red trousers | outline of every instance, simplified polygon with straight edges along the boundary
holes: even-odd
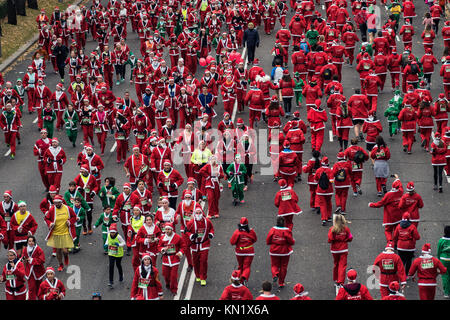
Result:
[[[316,193],[317,185],[315,184],[309,184],[310,196],[310,208],[314,208],[318,207],[318,203],[316,201]]]
[[[348,141],[349,139],[349,133],[350,129],[348,128],[341,128],[337,129],[337,136],[343,140],[344,141]]]
[[[188,263],[188,266],[193,266],[192,254],[190,249],[189,247],[191,243],[191,242],[188,236],[184,233],[182,233],[182,239],[184,243],[184,246],[188,249],[186,250],[185,250],[184,254]]]
[[[250,109],[249,112],[249,120],[250,128],[254,128],[254,121],[259,122],[261,118],[261,111],[254,110]]]
[[[163,276],[165,280],[166,286],[168,286],[169,287],[171,292],[176,294],[178,289],[178,269],[179,265],[176,265],[171,267],[166,265],[162,265],[162,270]]]
[[[40,285],[42,281],[34,279],[33,275],[31,275],[29,280],[28,281],[28,300],[37,300],[37,297]]]
[[[15,296],[5,292],[6,296],[6,300],[26,300],[26,293],[19,295]]]
[[[100,132],[102,133],[97,133],[97,139],[99,144],[101,148],[101,154],[104,154],[104,150],[106,145],[107,132],[105,131]]]
[[[391,79],[391,85],[393,89],[397,87],[399,87],[400,83],[400,73],[392,73],[392,72],[390,73]]]
[[[285,227],[289,228],[291,232],[293,228],[293,215],[286,215],[284,216],[283,217],[285,221]]]
[[[16,149],[16,136],[17,132],[13,132],[9,131],[11,132],[6,132],[4,133],[5,137],[5,143],[10,145],[11,153],[11,155],[15,155]]]
[[[331,115],[331,119],[332,131],[333,136],[337,136],[336,121],[336,117],[335,115]]]
[[[176,111],[179,122],[179,124],[178,128],[180,129],[184,129],[186,124],[185,110],[186,109],[182,108],[177,111]]]
[[[438,132],[442,135],[444,135],[445,131],[445,128],[447,125],[448,120],[447,119],[441,120],[437,119],[435,120],[436,124],[437,132]]]
[[[139,101],[142,105],[144,104],[143,102],[142,95],[144,94],[146,85],[145,83],[143,84],[135,84],[136,95],[137,95]]]
[[[231,115],[233,114],[233,110],[235,101],[235,99],[233,99],[229,98],[228,100],[223,102],[224,106],[225,113],[226,112],[227,112]]]
[[[330,217],[331,219],[332,211],[332,205],[331,198],[332,200],[332,195],[316,195],[319,207],[320,207],[321,215],[321,220],[328,220]]]
[[[370,104],[371,108],[370,110],[376,112],[377,108],[377,95],[373,95],[375,96],[368,95],[367,97],[369,101],[369,106]]]
[[[139,246],[135,245],[137,246],[132,247],[133,254],[132,259],[132,263],[133,271],[134,271],[140,266],[141,262],[140,257],[141,259],[139,252]]]
[[[436,286],[424,286],[418,285],[419,289],[419,294],[420,300],[434,300],[435,296],[436,288]]]
[[[380,290],[381,298],[386,297],[384,296],[389,296],[390,292],[388,287],[386,286],[381,286],[380,284]]]
[[[353,192],[357,192],[356,184],[357,185],[361,185],[362,179],[362,171],[352,171],[351,176],[351,183],[353,191]]]
[[[347,261],[348,252],[345,252],[341,253],[332,253],[334,266],[333,264],[333,281],[340,284],[344,284],[346,275]]]
[[[83,137],[83,142],[84,144],[89,143],[89,138],[91,141],[92,145],[94,145],[93,127],[92,125],[82,125]]]
[[[128,225],[121,224],[123,225],[121,225],[123,233],[123,238],[126,243],[128,243]],[[134,254],[133,255],[134,257]]]
[[[317,131],[311,130],[311,148],[320,152],[323,143],[324,135],[324,129],[322,129]]]
[[[196,277],[196,278],[200,278],[202,280],[206,280],[207,278],[208,258],[209,248],[208,250],[204,250],[196,252],[192,251],[192,257],[194,270]]]
[[[345,49],[347,54],[348,55],[350,64],[352,64],[354,60],[354,52],[355,48],[351,48],[349,49]]]
[[[270,34],[273,29],[274,24],[272,20],[270,19],[264,19],[264,30],[266,34]]]
[[[38,107],[40,108],[36,108],[38,120],[38,128],[41,129],[43,128],[42,110],[42,108]]]
[[[280,173],[279,176],[283,179],[285,179],[288,185],[288,186],[293,187],[294,185],[297,174],[287,175]]]
[[[64,121],[63,120],[63,116],[64,110],[58,110],[56,111],[57,117],[57,121],[56,128],[59,129],[63,128]]]
[[[342,212],[346,212],[346,204],[348,196],[348,192],[349,188],[347,187],[341,188],[335,187],[335,202],[337,207],[341,207],[341,210]]]
[[[33,89],[29,89],[31,90],[27,90],[28,104],[28,111],[31,112],[32,112],[35,105],[35,93]]]
[[[287,272],[288,265],[290,256],[289,255],[285,256],[276,256],[270,255],[271,261],[271,269],[272,277],[278,277],[278,281],[279,285],[284,285],[284,282]]]
[[[237,260],[238,264],[238,271],[239,269],[241,273],[241,277],[247,280],[249,279],[251,270],[251,266],[254,256],[244,256],[236,255]]]
[[[117,144],[116,150],[117,158],[116,158],[118,163],[119,162],[122,160],[126,161],[127,149],[127,141],[125,140],[116,140]]]
[[[381,87],[380,90],[383,91],[385,83],[386,78],[386,74],[378,74],[379,80],[380,78],[382,85],[381,83]]]
[[[382,186],[387,184],[387,178],[375,178],[376,180],[376,184],[377,192],[382,192]]]
[[[60,186],[62,177],[62,173],[47,173],[47,176],[48,182],[50,186],[53,185],[57,188],[58,192],[60,190]]]
[[[422,142],[423,141],[425,141],[425,147],[429,147],[430,140],[432,129],[433,128],[420,128],[419,130]]]
[[[217,185],[215,188],[206,188],[207,195],[208,199],[208,216],[219,216],[219,207],[220,191]]]
[[[274,177],[275,177],[279,176],[278,172],[279,166],[279,154],[271,154],[271,162],[273,170]]]
[[[385,234],[386,240],[387,242],[392,241],[393,237],[393,234],[395,229],[397,225],[398,224],[393,224],[395,225],[385,225]]]
[[[405,148],[406,145],[408,151],[411,151],[414,140],[415,131],[402,131],[403,134],[402,139],[402,144]]]

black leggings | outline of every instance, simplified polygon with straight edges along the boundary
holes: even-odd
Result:
[[[433,166],[434,172],[434,185],[437,186],[438,184],[438,179],[439,181],[439,186],[442,187],[443,173],[444,165],[435,165]]]
[[[88,218],[83,220],[83,230],[86,231],[86,221],[87,219],[87,226],[90,231],[92,228],[92,218],[93,208],[93,204],[89,204],[90,210],[87,210],[86,213],[86,217]]]
[[[175,210],[177,210],[177,205],[176,207],[177,201],[177,197],[169,197],[169,206]]]
[[[60,75],[61,79],[64,79],[65,73],[65,65],[58,65],[58,71]]]
[[[405,269],[405,273],[408,274],[411,264],[412,260],[414,257],[414,251],[408,251],[398,250],[398,254],[402,261]]]
[[[427,85],[430,85],[431,81],[432,74],[431,73],[429,74],[424,74],[424,78],[426,79]]]
[[[248,183],[249,178],[251,177],[253,173],[252,172],[253,164],[245,164],[245,165],[247,172],[247,173],[244,178],[244,184],[247,185]]]
[[[118,64],[116,65],[115,66],[116,75],[120,76],[122,80],[123,79],[125,78],[125,65]]]
[[[439,25],[440,19],[433,19],[434,25],[433,23],[433,28],[436,34],[438,34],[439,29]]]
[[[109,256],[109,280],[112,284],[113,283],[114,275],[114,265],[116,265],[119,273],[119,279],[123,279],[123,272],[121,264],[122,257],[119,257]]]
[[[285,113],[289,113],[289,114],[291,113],[292,101],[292,97],[283,97],[283,102]]]

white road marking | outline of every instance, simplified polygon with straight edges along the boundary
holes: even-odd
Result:
[[[400,39],[398,35],[396,35],[396,40],[400,42]]]
[[[34,124],[38,122],[38,117],[36,117],[33,122]]]
[[[195,279],[195,273],[193,270],[191,273],[191,276],[189,280],[188,288],[186,293],[185,300],[190,300],[192,293],[194,283]]]
[[[322,5],[322,10],[325,10],[325,5]]]
[[[243,51],[241,55],[241,57],[245,57],[244,70],[246,70],[248,62],[246,55],[247,47],[244,47]],[[231,121],[234,122],[235,120],[236,115],[237,111],[237,98],[236,100],[233,109],[233,111]]]
[[[332,142],[333,142],[333,135],[332,130],[329,130],[329,141]]]
[[[5,154],[4,156],[6,157],[7,155],[8,157],[11,152],[11,149],[9,149]]]
[[[111,153],[114,152],[117,146],[117,141],[116,141],[110,150]]]
[[[187,264],[187,259],[184,259],[184,262],[178,284],[178,289],[177,293],[173,299],[175,300],[179,300],[182,292],[186,276],[188,263]]]

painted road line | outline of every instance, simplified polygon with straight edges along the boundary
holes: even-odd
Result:
[[[38,122],[38,117],[36,117],[33,122],[34,124]]]
[[[11,152],[11,149],[9,149],[5,154],[4,156],[6,157],[7,155],[8,157]]]
[[[190,300],[192,293],[193,287],[195,280],[195,273],[193,270],[191,273],[191,277],[189,278],[189,282],[188,287],[185,298],[185,300]]]
[[[333,142],[333,135],[332,130],[329,130],[329,141],[332,142]]]
[[[245,60],[244,66],[244,70],[246,70],[248,62],[246,56],[247,47],[244,47],[243,51],[241,55]],[[237,105],[238,103],[236,98],[236,100],[233,109],[233,111],[231,121],[234,123],[237,111]]]
[[[188,262],[187,264],[187,259],[184,259],[184,263],[183,265],[181,274],[179,279],[178,286],[177,294],[174,296],[173,300],[180,300],[187,272],[187,268]]]
[[[400,41],[400,39],[398,35],[396,35],[396,39],[399,43]]]
[[[115,142],[111,149],[110,150],[111,153],[114,152],[117,146],[117,141],[115,141]]]

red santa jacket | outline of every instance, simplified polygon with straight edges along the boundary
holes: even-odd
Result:
[[[143,179],[146,175],[148,171],[149,165],[150,165],[147,157],[141,153],[137,157],[133,154],[129,156],[124,165],[124,167],[128,169],[130,174],[129,178],[131,183],[135,183],[138,180]]]
[[[32,235],[34,235],[37,229],[38,225],[31,213],[27,211],[27,213],[25,217],[20,224],[17,222],[16,215],[17,215],[19,211],[16,211],[13,215],[10,222],[10,227],[13,232],[14,230],[14,243],[23,242],[27,240],[28,235],[29,231]],[[21,231],[18,230],[19,226],[21,229]]]
[[[327,122],[328,118],[327,114],[325,109],[319,109],[315,107],[311,106],[308,112],[307,113],[307,119],[310,124],[310,127],[312,131],[317,131],[326,129],[325,128],[325,123]]]
[[[314,178],[317,183],[317,185],[316,194],[325,196],[326,195],[332,195],[333,193],[333,186],[334,176],[332,171],[329,167],[323,166],[319,168],[318,168],[315,174]],[[323,172],[324,173],[328,176],[329,181],[327,189],[322,189],[319,184],[319,180]]]
[[[53,102],[53,109],[56,111],[64,111],[67,106],[68,106],[69,102],[69,101],[65,92],[61,91],[57,91],[53,92],[50,98],[50,101]]]
[[[279,168],[278,170],[280,174],[289,175],[295,175],[297,174],[297,170],[299,163],[298,157],[297,157],[296,153],[289,149],[285,149],[280,152],[279,159]]]
[[[302,91],[302,95],[306,98],[305,99],[306,106],[314,106],[315,104],[316,99],[320,99],[322,96],[322,91],[318,85],[312,86],[309,83],[307,86],[306,84]]]
[[[375,143],[376,139],[376,138],[382,131],[382,126],[380,120],[373,120],[371,121],[367,118],[364,122],[362,129],[363,132],[366,133],[366,140],[365,138],[366,143]]]
[[[402,123],[401,127],[401,131],[411,131],[415,132],[416,128],[417,115],[413,108],[403,108],[400,112],[398,116],[398,119],[403,122]]]
[[[135,271],[130,294],[131,298],[137,300],[159,300],[159,296],[163,296],[163,292],[161,282],[159,281],[158,270],[156,267],[152,266],[152,272],[145,272],[145,277],[143,274],[142,265],[140,265]]]
[[[414,260],[409,270],[408,276],[411,277],[417,273],[418,281],[418,286],[437,286],[436,279],[438,274],[444,274],[447,272],[447,268],[444,266],[440,260],[428,254],[423,254]]]
[[[253,296],[250,291],[247,287],[241,284],[237,285],[233,284],[231,284],[225,288],[219,300],[253,300]]]
[[[410,221],[413,222],[417,222],[417,224],[420,220],[419,211],[420,208],[423,208],[424,204],[421,196],[417,193],[409,194],[411,193],[405,193],[400,200],[399,204],[399,208],[404,212],[408,212],[410,215]]]
[[[352,284],[347,284],[340,288],[336,297],[336,300],[373,300],[366,286],[362,284],[358,283],[350,283]]]
[[[13,118],[11,122],[11,123],[8,124],[7,118],[7,114],[6,110],[5,110],[0,113],[0,126],[4,133],[17,132],[19,131],[19,129],[22,125],[19,115],[13,110],[10,112],[13,114]]]
[[[140,256],[147,254],[151,256],[156,256],[158,249],[158,243],[162,233],[159,227],[153,224],[153,225],[149,227],[145,223],[139,230],[136,236],[136,242],[139,247],[139,252]]]
[[[349,188],[351,185],[351,176],[352,168],[351,161],[345,160],[338,160],[333,166],[332,170],[332,174],[334,178],[334,184],[336,189],[341,188]],[[345,179],[342,181],[337,181],[336,177],[342,169],[343,170],[345,171]]]
[[[48,279],[47,279],[41,283],[39,288],[38,295],[38,299],[41,300],[58,300],[60,299],[59,294],[63,295],[64,298],[65,294],[65,287],[62,281],[56,278],[55,278],[53,282],[52,284]]]
[[[301,214],[302,211],[298,204],[298,200],[299,200],[298,196],[291,186],[278,191],[275,196],[274,204],[278,209],[278,216],[297,215]]]
[[[46,173],[62,173],[63,171],[63,166],[66,161],[66,155],[63,149],[59,146],[55,148],[51,146],[45,151],[44,156],[44,161],[46,165]]]
[[[120,216],[120,220],[123,226],[128,226],[130,223],[131,215],[131,211],[134,206],[139,206],[139,198],[134,194],[130,192],[129,196],[122,192],[117,198],[113,211],[112,219],[117,220]]]
[[[406,275],[403,263],[398,255],[392,251],[384,251],[375,258],[373,265],[378,267],[380,271],[380,277],[379,282],[381,287],[388,287],[392,281],[398,281],[402,285],[406,284]]]
[[[5,292],[9,294],[14,296],[18,296],[26,293],[27,291],[26,281],[25,274],[25,268],[22,262],[19,259],[15,264],[13,268],[10,266],[9,262],[5,265],[2,272],[2,276],[5,282]]]
[[[373,202],[369,203],[369,207],[376,208],[384,207],[383,222],[383,226],[396,225],[401,221],[402,214],[403,212],[397,207],[403,194],[403,187],[398,190],[391,190],[385,194],[381,200],[377,202]]]
[[[296,243],[289,228],[285,227],[279,227],[275,226],[270,229],[266,239],[266,244],[270,246],[269,255],[274,256],[290,256],[293,252],[292,246]]]
[[[77,220],[77,216],[72,208],[62,203],[62,207],[67,209],[68,214],[67,221],[69,221],[69,233],[73,241],[76,239],[76,235],[75,224]],[[44,219],[49,229],[49,231],[45,239],[47,241],[51,236],[53,232],[53,227],[50,227],[50,225],[55,223],[56,219],[56,215],[55,212],[56,208],[53,204],[49,209],[45,215]]]
[[[201,221],[197,221],[194,217],[186,226],[185,233],[189,238],[191,242],[190,249],[195,252],[209,250],[210,246],[210,238],[214,238],[214,228],[212,223],[207,217],[202,217]]]
[[[369,101],[366,95],[360,94],[354,94],[349,98],[348,103],[349,108],[351,111],[353,117],[351,118],[354,120],[363,120],[367,119],[368,115],[369,107]]]
[[[36,245],[31,252],[31,255],[28,251],[27,247],[24,247],[23,252],[25,271],[25,277],[28,281],[32,277],[36,280],[41,280],[45,275],[45,255],[43,251],[40,247]],[[28,258],[30,260],[28,263]]]
[[[393,234],[393,241],[397,248],[397,250],[406,251],[415,251],[416,241],[420,239],[420,235],[415,225],[408,221],[402,220],[396,227]]]
[[[328,232],[328,241],[331,245],[331,250],[330,248],[331,253],[343,253],[348,252],[348,242],[350,242],[354,239],[348,227],[345,227],[341,232],[337,233],[333,232],[333,227],[330,227],[329,231]]]
[[[86,184],[84,181],[81,175],[80,173],[74,180],[74,181],[79,189],[78,190],[89,205],[93,203],[93,197],[97,194],[98,194],[100,188],[95,177],[91,174],[87,177]]]
[[[171,162],[171,151],[169,147],[164,148],[159,146],[158,146],[153,149],[153,150],[150,157],[151,169],[151,170],[155,172],[159,172],[164,169],[163,168],[163,164],[165,160],[170,160]]]
[[[184,244],[181,236],[173,232],[170,237],[165,234],[161,236],[158,245],[158,250],[162,256],[162,265],[172,267],[180,264],[180,257],[176,254],[180,253],[183,254],[184,248]]]
[[[263,93],[260,89],[256,88],[253,88],[248,91],[244,99],[244,104],[248,106],[250,110],[259,111],[263,111],[265,105],[264,100]]]
[[[157,179],[157,183],[158,187],[162,184],[160,188],[162,192],[162,196],[174,197],[178,197],[178,188],[183,184],[184,180],[180,173],[175,169],[171,168],[170,172],[168,172],[168,173],[163,170],[159,172]]]
[[[218,185],[220,180],[224,178],[224,172],[222,166],[217,164],[215,168],[214,169],[214,174],[212,173],[213,169],[212,164],[208,163],[200,169],[200,175],[205,179],[204,184],[205,182],[205,188],[210,188],[214,189],[219,187]]]
[[[360,150],[364,155],[364,161],[366,161],[369,159],[369,155],[366,150],[365,151],[362,147],[355,145],[353,145],[349,147],[344,151],[345,157],[351,161],[352,161],[352,172],[363,171],[363,163],[359,163],[359,164],[353,161],[356,153]]]
[[[94,176],[97,180],[99,180],[101,171],[104,169],[104,165],[103,161],[100,156],[94,153],[90,156],[86,155],[88,154],[83,154],[81,161],[80,166],[84,165],[88,165],[90,172],[90,174]],[[99,185],[98,188],[96,189],[99,189]]]

